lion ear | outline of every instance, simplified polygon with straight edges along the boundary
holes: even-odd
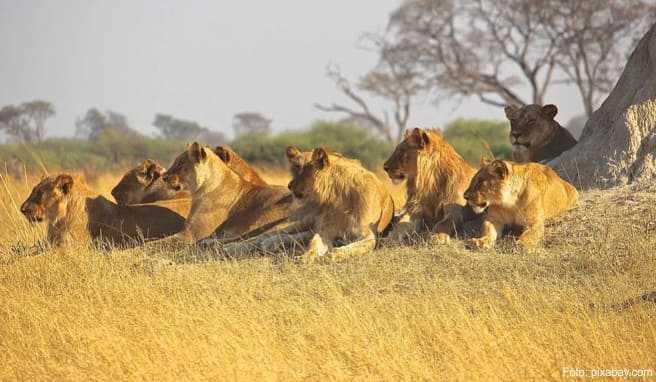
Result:
[[[161,167],[155,162],[151,160],[148,160],[149,162],[145,171],[146,178],[152,181],[153,181],[161,177],[162,173]]]
[[[289,162],[296,162],[297,158],[301,155],[301,151],[297,148],[293,146],[288,146],[286,149],[286,156]]]
[[[491,172],[495,175],[501,179],[503,179],[507,177],[509,172],[509,170],[505,162],[501,160],[495,160],[490,163],[489,167]]]
[[[204,147],[203,147],[197,142],[193,142],[189,147],[188,151],[191,157],[195,162],[199,163],[203,161],[207,158],[207,152],[206,152]]]
[[[492,162],[492,159],[491,159],[485,155],[482,155],[480,159],[480,167],[484,167],[488,165]]]
[[[515,106],[511,105],[507,105],[504,109],[505,114],[507,118],[507,119],[512,120],[516,119],[519,117],[520,109]]]
[[[327,166],[329,163],[328,155],[327,151],[323,148],[317,148],[313,150],[312,157],[312,162],[318,166],[319,168],[323,168]]]
[[[74,184],[74,180],[72,176],[68,174],[62,174],[57,177],[55,181],[56,187],[60,189],[61,190],[63,194],[69,194]]]
[[[541,114],[549,119],[554,119],[558,112],[558,108],[554,105],[553,104],[549,104],[544,106],[541,108]]]
[[[422,129],[418,128],[414,128],[412,131],[410,136],[412,140],[416,147],[422,148],[429,144],[430,142],[430,138],[426,132]]]
[[[230,152],[223,146],[217,146],[214,150],[215,154],[224,162],[227,163],[230,161],[231,157]]]

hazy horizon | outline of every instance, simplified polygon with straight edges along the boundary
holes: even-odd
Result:
[[[306,127],[317,119],[336,120],[343,116],[317,111],[313,103],[349,102],[325,75],[325,66],[330,63],[337,63],[353,81],[376,63],[376,54],[358,49],[357,42],[362,33],[384,30],[388,15],[400,4],[400,0],[311,2],[297,1],[268,2],[248,1],[224,3],[200,1],[183,2],[165,1],[19,1],[0,0],[0,42],[6,52],[0,65],[0,107],[40,98],[53,103],[58,114],[48,122],[48,136],[71,135],[74,131],[74,121],[90,108],[109,109],[126,115],[132,126],[146,133],[155,132],[151,124],[157,112],[196,121],[215,130],[230,134],[233,114],[244,111],[258,111],[273,119],[274,130]],[[436,108],[431,99],[418,100],[408,126],[442,126],[449,121],[461,117],[504,119],[503,111],[470,98],[460,104],[444,98]],[[546,98],[547,102],[556,103],[560,110],[558,120],[564,124],[583,111],[575,88],[561,86],[553,88]],[[373,103],[380,110],[383,104]]]

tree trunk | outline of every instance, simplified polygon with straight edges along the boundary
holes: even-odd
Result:
[[[566,179],[570,180],[577,188],[583,189],[597,187],[604,188],[652,179],[656,178],[656,25],[654,25],[641,40],[631,56],[613,90],[598,110],[595,111],[587,122],[577,145],[549,163],[553,167]]]

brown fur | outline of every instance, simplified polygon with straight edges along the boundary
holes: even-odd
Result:
[[[87,243],[103,241],[120,246],[128,246],[136,244],[143,240],[147,241],[172,235],[180,231],[184,225],[184,218],[171,210],[167,203],[143,206],[119,206],[105,198],[92,192],[80,178],[67,174],[62,174],[55,177],[47,177],[34,187],[31,193],[21,207],[21,212],[32,222],[46,221],[48,225],[48,240],[54,247],[70,243]]]
[[[179,199],[190,198],[189,192],[179,192],[168,187],[162,179],[165,169],[154,160],[147,159],[126,173],[111,192],[118,204],[123,205],[149,203],[160,200]],[[242,158],[235,152],[227,146],[218,146],[213,150],[223,162],[231,169],[248,182],[258,185],[266,186],[267,184],[253,168]],[[185,217],[188,213],[188,209],[184,213]]]
[[[295,217],[295,223],[281,231],[263,238],[259,245],[270,251],[272,242],[290,240],[301,240],[309,243],[302,257],[306,261],[311,261],[328,254],[334,259],[340,259],[369,252],[375,247],[377,236],[381,234],[391,221],[394,209],[393,201],[386,188],[375,175],[361,166],[359,162],[328,151],[322,148],[315,149],[312,153],[303,153],[294,148],[288,148],[287,152],[293,178],[289,185],[295,199],[299,200],[302,205]],[[335,247],[337,243],[346,245]]]
[[[487,208],[482,237],[473,240],[473,246],[481,248],[493,247],[498,236],[508,227],[518,227],[522,232],[518,240],[519,245],[526,248],[535,247],[543,237],[545,220],[556,217],[575,206],[579,194],[572,185],[559,177],[550,167],[535,163],[519,164],[507,161],[496,160],[491,162],[483,161],[480,169],[472,180],[471,184],[465,193],[465,197],[476,213]]]
[[[192,206],[185,225],[185,230],[168,241],[176,241],[186,243],[193,243],[211,236],[215,238],[233,239],[244,237],[286,220],[289,215],[292,202],[291,196],[285,187],[255,184],[248,182],[231,169],[211,150],[194,142],[187,150],[178,156],[163,177],[168,186],[177,191],[188,191],[192,198]]]
[[[577,144],[576,140],[567,129],[563,128],[554,118],[558,111],[556,105],[548,105],[542,106],[533,104],[518,108],[511,106],[505,107],[505,113],[511,125],[510,140],[513,147],[512,152],[513,160],[520,162],[538,162],[547,161],[555,158],[565,151],[569,150]]]
[[[258,185],[264,186],[268,184],[255,169],[233,150],[227,146],[218,146],[213,150],[222,161],[228,165],[228,167],[239,175],[246,181]]]
[[[413,232],[429,231],[437,234],[435,238],[443,243],[446,235],[453,235],[463,222],[465,212],[463,208],[466,204],[463,194],[475,172],[473,168],[446,142],[437,130],[415,129],[406,131],[403,141],[398,144],[395,150],[384,165],[384,169],[392,180],[396,182],[407,180],[407,200],[401,220],[391,233],[392,239],[399,240]]]

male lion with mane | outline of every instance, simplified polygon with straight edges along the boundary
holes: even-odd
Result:
[[[570,132],[553,119],[558,111],[556,106],[551,104],[543,106],[533,104],[519,108],[512,106],[508,106],[504,109],[507,118],[511,123],[510,139],[512,146],[512,157],[515,162],[545,162],[556,157],[575,146],[577,142]]]
[[[385,187],[373,173],[365,169],[359,162],[322,148],[316,148],[310,153],[304,153],[293,147],[288,147],[287,152],[293,178],[288,186],[301,205],[294,216],[296,220],[281,230],[262,236],[255,246],[268,251],[281,248],[275,244],[298,240],[308,245],[300,258],[307,263],[328,255],[337,260],[366,253],[374,249],[376,244],[376,239],[386,228],[392,220],[394,209],[393,199]]]
[[[48,223],[47,239],[50,244],[57,246],[72,243],[88,243],[104,241],[123,247],[134,245],[142,241],[147,241],[166,237],[181,231],[184,226],[184,218],[170,209],[166,202],[152,205],[130,206],[119,206],[107,199],[91,191],[79,177],[68,174],[61,174],[57,176],[43,178],[34,188],[21,207],[21,212],[31,222],[36,223],[44,221]]]
[[[466,203],[463,194],[475,172],[473,168],[446,142],[437,130],[415,128],[405,132],[404,140],[400,142],[384,165],[384,170],[395,184],[407,179],[406,204],[401,219],[392,231],[391,238],[398,241],[415,232],[429,232],[437,242],[445,243],[451,235],[462,234],[464,220],[472,221],[477,217],[469,208],[465,208]]]
[[[518,244],[525,248],[534,248],[544,236],[544,220],[556,217],[574,207],[578,198],[577,190],[571,184],[560,178],[556,172],[548,166],[536,163],[519,164],[500,160],[489,161],[483,160],[480,169],[474,177],[464,195],[471,207],[478,213],[487,212],[483,225],[481,238],[472,239],[472,246],[479,248],[489,248],[493,247],[499,234],[506,228],[519,228],[522,232],[518,239]]]

